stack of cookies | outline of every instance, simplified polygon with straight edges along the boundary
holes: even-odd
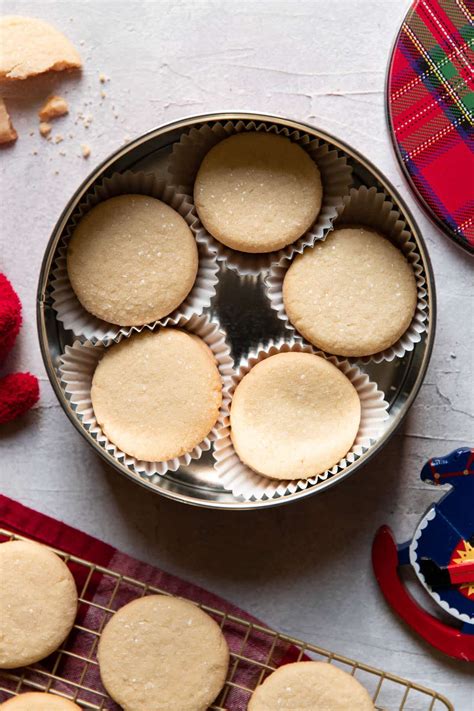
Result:
[[[380,192],[373,188],[361,212],[356,210],[361,191],[350,190],[350,170],[345,159],[327,144],[262,126],[230,124],[200,127],[176,145],[171,158],[169,185],[161,186],[159,200],[155,186],[139,194],[125,189],[142,182],[138,176],[112,177],[110,186],[103,186],[68,228],[64,242],[64,274],[58,266],[55,307],[63,323],[74,314],[67,326],[84,339],[62,356],[62,383],[79,412],[90,413],[83,423],[93,428],[99,442],[120,461],[144,474],[164,474],[214,446],[217,470],[224,486],[247,498],[281,494],[281,482],[314,482],[347,466],[376,440],[388,410],[382,394],[361,370],[357,360],[404,354],[414,321],[423,328],[423,319],[415,318],[420,305],[419,272],[402,224],[380,208]],[[290,331],[288,337],[248,353],[228,383],[210,338],[201,338],[191,324],[214,300],[212,277],[204,290],[195,285],[204,252],[219,280],[226,266],[241,275],[255,273],[266,276],[268,300]],[[95,349],[94,367],[83,377],[78,371],[79,349]],[[104,339],[103,323],[117,326],[112,338]],[[80,306],[80,313],[69,307],[71,293]],[[217,326],[222,341],[226,334]]]

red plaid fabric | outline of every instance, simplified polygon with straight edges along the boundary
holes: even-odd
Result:
[[[401,165],[422,205],[446,233],[473,254],[474,252],[474,0],[416,0],[406,17],[396,41],[390,65],[387,86],[387,104],[393,142]]]
[[[0,527],[43,543],[100,566],[182,597],[245,620],[262,625],[259,621],[225,600],[195,585],[133,558],[89,535],[30,509],[0,494]],[[90,598],[94,606],[80,604],[76,623],[90,630],[100,629],[104,616],[100,606],[107,606],[115,581],[95,572],[88,586]],[[248,637],[244,627],[229,620],[224,629],[226,639],[232,652],[245,654],[248,658],[264,663],[269,653],[269,638],[255,629]],[[77,682],[88,689],[104,692],[97,666],[90,667],[85,677],[80,677],[84,665],[78,659],[72,656],[64,660],[56,672],[65,682],[53,682],[51,690],[72,697]],[[73,629],[66,645],[69,651],[86,658],[90,656],[90,638],[79,629]],[[240,663],[233,677],[234,682],[251,689],[257,685],[261,668]],[[272,659],[274,664],[278,665],[296,661],[300,651],[280,639],[272,648]],[[226,708],[230,711],[246,711],[249,695],[238,688],[232,688],[226,699]],[[137,597],[137,588],[130,584],[122,584],[118,593],[114,596],[113,609],[116,610]],[[84,568],[74,564],[69,564],[79,590],[84,586],[86,574]],[[0,677],[2,686],[12,689],[10,693],[0,691],[0,704],[18,690],[17,682]],[[30,670],[26,677],[40,688],[45,684],[45,674]],[[33,666],[49,673],[54,666],[55,654]],[[80,695],[80,702],[96,704],[98,699],[94,694],[86,692]],[[120,707],[109,700],[103,708],[109,711],[118,711]],[[21,691],[31,690],[35,687],[23,685]]]

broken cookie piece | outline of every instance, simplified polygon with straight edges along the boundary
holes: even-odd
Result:
[[[82,64],[80,57],[73,45],[64,35],[49,24],[36,18],[17,16],[5,16],[0,19],[0,80],[20,80],[50,71],[58,71],[81,68]]]
[[[0,144],[5,144],[10,143],[16,141],[17,137],[17,133],[13,126],[9,115],[6,108],[4,101],[0,97]]]
[[[41,135],[42,136],[46,138],[47,137],[48,137],[51,132],[52,128],[52,124],[45,122],[41,122],[39,126],[39,131]]]
[[[38,114],[41,121],[48,121],[64,115],[69,112],[69,107],[67,102],[64,98],[57,96],[51,96],[45,103],[39,111]]]

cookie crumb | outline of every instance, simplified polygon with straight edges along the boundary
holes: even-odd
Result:
[[[93,118],[91,114],[88,114],[84,116],[83,121],[84,128],[88,129],[93,120]]]
[[[4,144],[11,143],[17,140],[18,135],[12,123],[4,102],[0,97],[0,144]]]
[[[101,90],[100,95],[102,99],[106,98],[106,96],[107,96],[105,91]]]
[[[81,148],[82,156],[85,160],[86,159],[90,156],[91,152],[91,151],[90,147],[86,144],[81,144]]]
[[[62,135],[61,134],[57,134],[54,138],[54,143],[57,144],[63,141],[64,139]]]
[[[44,137],[48,137],[52,129],[52,125],[50,123],[44,122],[40,122],[39,129],[40,134]]]
[[[66,152],[64,151],[60,151],[60,155],[62,156],[66,156]]]
[[[108,79],[106,75],[102,73],[99,76],[99,80],[102,84],[108,81]]]
[[[84,127],[84,128],[88,129],[93,120],[93,118],[91,114],[84,114],[83,112],[79,112],[77,115],[77,118],[75,122],[76,125],[78,121],[81,121]]]
[[[64,115],[69,112],[69,107],[67,102],[64,98],[57,96],[51,96],[45,103],[39,111],[38,114],[41,121],[47,121]]]

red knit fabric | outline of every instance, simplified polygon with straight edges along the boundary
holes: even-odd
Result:
[[[29,373],[16,373],[7,375],[0,379],[0,425],[21,416],[37,402],[39,397],[39,384],[37,378]],[[10,282],[4,274],[0,274],[0,367],[14,344],[22,323],[21,303]]]
[[[2,363],[13,346],[22,322],[21,309],[21,303],[11,284],[4,274],[0,274],[0,364]]]
[[[29,373],[14,373],[6,376],[0,379],[0,424],[3,424],[22,415],[38,401],[39,397],[39,384],[37,378]]]

